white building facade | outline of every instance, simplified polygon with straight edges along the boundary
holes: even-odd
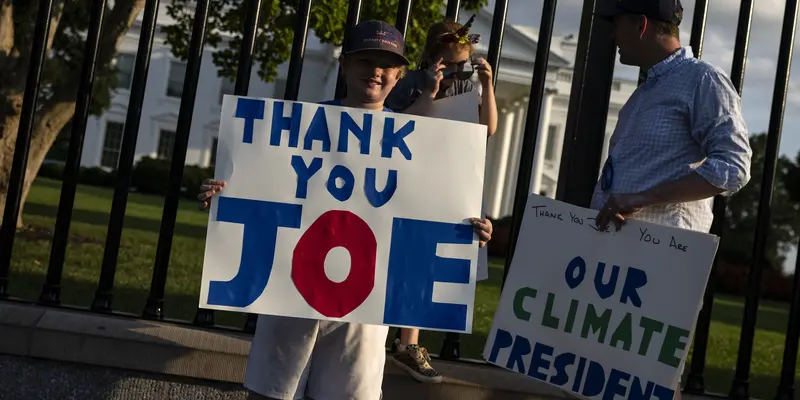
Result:
[[[508,25],[505,31],[496,91],[499,113],[498,131],[488,142],[485,181],[485,205],[487,215],[498,219],[511,214],[519,164],[538,35],[537,29],[530,27]],[[170,159],[173,149],[186,64],[172,56],[163,33],[159,33],[154,41],[135,154],[135,162],[144,157]],[[554,197],[564,135],[577,37],[553,37],[547,75],[547,88],[543,99],[531,185],[531,191]],[[81,165],[115,169],[118,163],[141,24],[138,19],[120,46],[117,60],[120,84],[112,98],[110,108],[102,115],[89,117]],[[204,53],[186,159],[186,164],[205,166],[214,165],[222,96],[233,93],[234,83],[218,77],[212,58],[214,50],[207,48]],[[334,97],[338,68],[338,48],[321,42],[313,33],[309,32],[299,96],[299,101],[316,102]],[[288,62],[278,67],[278,78],[272,83],[263,82],[257,75],[258,66],[254,65],[249,90],[250,97],[283,98],[288,68]],[[636,87],[636,81],[614,80],[612,90],[603,160],[607,154],[608,141],[621,107]],[[476,47],[477,56],[487,56],[492,14],[481,10],[471,31],[482,34],[484,41]],[[162,6],[157,23],[162,26],[173,23]],[[470,16],[462,12],[462,20]]]

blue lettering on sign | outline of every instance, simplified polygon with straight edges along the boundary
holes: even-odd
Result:
[[[314,115],[304,138],[304,150],[312,150],[314,141],[320,141],[322,144],[322,152],[330,152],[331,146],[331,141],[324,107],[319,107]]]
[[[254,120],[264,120],[265,101],[256,99],[238,98],[235,111],[235,118],[241,118],[245,120],[244,125],[243,142],[252,144],[253,140],[254,124]]]
[[[507,369],[515,369],[522,374],[526,373],[524,357],[531,353],[531,346],[530,342],[527,338],[517,335],[507,361],[506,366]]]
[[[341,111],[340,128],[337,151],[344,153],[348,152],[349,138],[348,133],[351,132],[359,140],[360,154],[364,155],[368,155],[370,151],[370,145],[372,125],[372,114],[363,114],[364,121],[363,128],[359,127],[350,115],[345,111]]]
[[[397,187],[397,170],[389,170],[389,174],[386,185],[382,191],[377,191],[376,174],[376,170],[373,168],[367,168],[366,171],[364,187],[365,195],[368,200],[373,207],[378,208],[386,204],[393,196]]]
[[[494,340],[488,361],[491,363],[497,364],[497,358],[501,349],[507,348],[512,346],[514,339],[512,335],[507,331],[502,329],[498,329],[495,334]]]
[[[534,347],[530,368],[527,375],[536,379],[546,382],[547,380],[547,372],[549,371],[551,362],[547,359],[543,358],[543,356],[552,356],[554,351],[553,347],[537,342]],[[544,369],[544,373],[539,370]]]
[[[647,284],[647,276],[645,271],[634,267],[628,267],[626,271],[625,279],[621,289],[619,301],[623,304],[630,304],[640,309],[642,305],[642,300],[638,290]],[[606,299],[614,295],[617,291],[621,267],[612,264],[609,280],[607,283],[603,281],[607,264],[604,262],[598,262],[594,277],[594,288],[597,295],[602,299]],[[587,269],[587,265],[584,259],[579,256],[575,256],[568,264],[565,270],[564,275],[565,281],[571,289],[577,288],[583,281],[586,275]]]
[[[569,375],[565,369],[575,363],[576,355],[572,353],[563,353],[555,357],[553,364],[556,374],[550,377],[549,382],[554,385],[563,386],[569,382]],[[552,354],[553,349],[550,347],[550,354]],[[583,368],[580,365],[579,368]]]
[[[253,303],[263,292],[269,280],[274,259],[278,228],[300,228],[302,206],[298,205],[227,197],[220,197],[218,201],[217,216],[218,221],[244,225],[241,260],[237,274],[231,281],[210,281],[207,304],[235,307],[246,307]]]
[[[330,194],[336,199],[341,202],[348,200],[352,195],[354,189],[355,181],[354,175],[352,173],[348,168],[342,165],[336,165],[331,172],[327,184],[327,188]],[[341,187],[337,187],[337,181],[340,177],[343,182]]]
[[[412,154],[409,148],[405,142],[405,138],[409,135],[414,132],[415,126],[415,121],[410,121],[397,131],[394,130],[395,124],[395,118],[388,117],[385,119],[383,135],[381,143],[382,148],[381,155],[384,158],[391,158],[393,154],[393,149],[397,148],[405,158],[407,160],[412,160]]]
[[[280,146],[283,131],[289,130],[289,147],[296,148],[298,145],[303,107],[302,103],[293,103],[290,117],[284,117],[284,107],[285,103],[280,101],[275,101],[273,105],[272,124],[271,128],[270,141],[270,146]]]
[[[535,342],[521,335],[512,333],[502,329],[497,329],[492,340],[488,357],[488,362],[522,373],[539,380],[553,384],[565,388],[571,381],[570,390],[586,397],[601,396],[603,400],[612,400],[619,397],[634,400],[650,399],[652,397],[665,400],[674,398],[673,390],[624,371],[609,367],[569,352],[555,354],[555,348],[540,342]],[[501,351],[508,352],[505,361],[498,359]]]
[[[307,195],[307,191],[308,181],[315,173],[321,169],[323,160],[319,157],[313,158],[311,162],[307,167],[302,157],[298,155],[294,155],[291,160],[291,164],[297,176],[297,185],[295,197],[299,199],[305,199]]]
[[[436,255],[438,243],[469,244],[473,242],[474,234],[471,225],[446,223],[399,218],[395,218],[393,223],[387,275],[386,300],[384,314],[384,324],[398,326],[403,325],[437,329],[466,330],[467,305],[461,304],[433,303],[433,287],[435,282],[445,282],[469,284],[471,260],[443,258]]]

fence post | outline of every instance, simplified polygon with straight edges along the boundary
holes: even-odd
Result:
[[[593,190],[599,173],[601,154],[605,138],[605,131],[615,59],[616,44],[611,40],[612,24],[594,18],[596,0],[586,0],[583,4],[583,8],[576,54],[575,69],[572,82],[562,155],[559,172],[557,195],[557,199],[575,205],[585,207],[589,206]]]
[[[190,134],[196,95],[203,55],[203,51],[209,5],[209,0],[199,0],[196,4],[192,35],[188,52],[187,66],[184,79],[174,145],[172,154],[167,192],[165,199],[153,272],[149,295],[143,313],[143,317],[149,319],[164,319],[163,308],[165,289],[172,244],[179,203],[188,143]]]
[[[786,0],[777,64],[777,68],[771,107],[763,174],[759,202],[753,250],[741,331],[735,376],[729,396],[735,399],[746,399],[750,397],[749,387],[750,367],[758,309],[764,255],[771,216],[773,189],[777,166],[784,111],[790,72],[798,7],[798,0]]]
[[[30,57],[19,124],[13,158],[8,191],[3,216],[3,223],[0,227],[0,298],[8,297],[8,287],[11,259],[19,214],[25,178],[29,150],[39,92],[39,87],[45,54],[47,50],[47,37],[49,31],[53,0],[40,0],[39,4]]]
[[[107,234],[98,287],[91,308],[94,312],[110,312],[112,303],[114,279],[116,270],[131,177],[140,121],[146,86],[153,40],[155,32],[159,0],[148,0],[146,4],[143,18],[128,104],[126,119],[116,174],[116,184],[110,214]]]
[[[349,3],[342,48],[346,48],[350,32],[359,22],[362,6],[362,0],[350,0]],[[343,99],[346,94],[346,83],[339,67],[337,75],[337,83],[335,91],[335,99]]]
[[[411,12],[412,2],[411,0],[400,0],[398,7],[396,18],[395,26],[400,32],[405,37],[408,26]]]
[[[795,272],[794,277],[794,281],[786,333],[780,380],[775,400],[790,400],[794,399],[795,370],[797,361],[798,345],[800,338],[800,274]],[[798,252],[795,265],[795,271],[800,271],[800,252]],[[800,241],[798,245],[800,248]]]
[[[536,143],[539,134],[547,136],[548,126],[539,127],[540,123],[543,100],[545,92],[547,69],[557,5],[557,0],[544,0],[540,25],[539,34],[528,105],[527,116],[523,131],[524,135],[522,140],[521,153],[512,214],[511,228],[509,234],[508,249],[506,253],[502,285],[504,286],[514,254],[530,191],[531,180],[534,163],[535,153],[545,149],[537,149]]]
[[[705,394],[704,372],[705,368],[711,317],[714,299],[716,270],[719,258],[719,253],[714,258],[703,300],[703,306],[699,314],[694,337],[694,346],[691,366],[686,381],[684,391],[693,394]],[[752,15],[752,0],[742,0],[740,8],[731,74],[731,81],[741,97],[744,77],[747,49],[749,38]],[[707,0],[696,2],[694,22],[692,27],[691,46],[696,57],[700,58],[702,54],[702,41],[707,11]],[[714,218],[709,232],[714,235],[722,236],[728,199],[722,196],[715,196],[713,210]],[[703,23],[697,23],[701,18]]]
[[[504,30],[506,22],[508,5],[508,0],[495,0],[495,6],[493,14],[493,19],[490,37],[490,42],[487,57],[487,61],[492,68],[493,84],[496,87],[500,64],[503,36],[504,38]]]
[[[68,152],[62,176],[62,187],[54,231],[46,280],[39,298],[39,304],[46,305],[60,305],[62,275],[66,250],[69,239],[69,232],[77,185],[78,176],[94,80],[99,41],[106,4],[106,0],[94,0],[90,17],[88,33],[83,55],[81,75],[76,102],[76,111],[72,120],[71,133]]]
[[[248,93],[252,67],[254,46],[257,33],[258,24],[262,2],[262,0],[247,0],[247,6],[243,10],[245,21],[237,66],[237,75],[234,90],[234,95],[239,96],[246,96]],[[198,308],[193,323],[200,326],[210,326],[214,325],[215,314],[214,310]]]
[[[447,4],[446,13],[445,15],[447,19],[451,19],[454,21],[458,21],[460,5],[460,0],[448,0]]]

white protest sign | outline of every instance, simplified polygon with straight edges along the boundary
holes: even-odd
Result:
[[[200,300],[200,307],[265,314],[463,332],[471,332],[478,242],[468,219],[480,215],[484,166],[485,128],[480,125],[390,113],[278,100],[225,96],[222,108],[215,178],[228,182],[223,192],[214,199],[210,213]]]
[[[645,398],[672,399],[682,364],[686,359],[709,273],[718,244],[717,236],[628,219],[621,231],[598,232],[594,222],[597,211],[580,208],[537,195],[530,195],[515,253],[484,352],[485,358],[491,363],[550,384],[584,398]]]
[[[427,116],[434,118],[445,119],[479,124],[479,107],[478,96],[475,90],[466,93],[437,100],[433,102],[431,109]]]
[[[434,118],[445,119],[473,123],[479,123],[479,108],[478,95],[477,90],[458,95],[441,99],[434,102],[428,116]],[[479,250],[477,281],[488,279],[488,247],[485,246]],[[482,206],[481,211],[481,217],[485,219],[485,213]]]

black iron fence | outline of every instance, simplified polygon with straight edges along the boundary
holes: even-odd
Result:
[[[557,193],[557,199],[581,206],[588,206],[599,168],[615,59],[615,46],[610,37],[611,24],[593,18],[597,0],[584,0]],[[798,8],[797,0],[786,0],[768,134],[766,155],[750,273],[734,380],[729,398],[749,399],[750,368],[763,264],[756,262],[763,259],[771,214],[772,198]],[[133,76],[100,277],[94,299],[89,308],[92,312],[113,313],[114,281],[148,71],[160,0],[148,0],[145,7]],[[141,317],[148,319],[163,319],[164,296],[183,173],[204,44],[210,0],[197,0],[170,172],[149,295]],[[88,118],[102,23],[106,9],[106,0],[93,0],[79,88],[47,274],[38,304],[55,307],[61,306],[61,281],[76,190],[85,130]],[[51,15],[54,0],[40,0],[34,34],[10,182],[0,235],[0,299],[13,299],[8,290],[9,274],[29,150]],[[510,244],[505,266],[508,270],[528,193],[557,0],[544,0],[540,29],[514,204]],[[800,324],[800,275],[795,274],[777,399],[793,399]],[[696,394],[705,393],[704,375],[714,289],[715,260],[695,334],[693,354],[685,391]],[[246,15],[234,94],[247,95],[253,60],[253,52],[262,0],[247,0]],[[285,96],[289,100],[296,100],[298,96],[312,1],[302,0],[298,9]],[[736,37],[731,79],[741,94],[754,0],[742,0]],[[497,73],[500,69],[500,55],[509,0],[496,0],[487,59]],[[708,0],[696,0],[690,43],[697,57],[701,57]],[[439,354],[446,359],[459,359],[459,334],[447,334]],[[721,235],[726,206],[725,200],[720,197],[715,200],[712,233]],[[395,25],[404,33],[409,23],[412,0],[401,0]],[[362,0],[350,0],[347,20],[348,29],[359,22]],[[214,311],[198,309],[193,324],[206,327],[214,326]],[[446,11],[447,17],[458,18],[460,0],[449,0]],[[250,315],[243,330],[253,332],[256,319]],[[342,95],[341,80],[337,86],[337,97]]]

